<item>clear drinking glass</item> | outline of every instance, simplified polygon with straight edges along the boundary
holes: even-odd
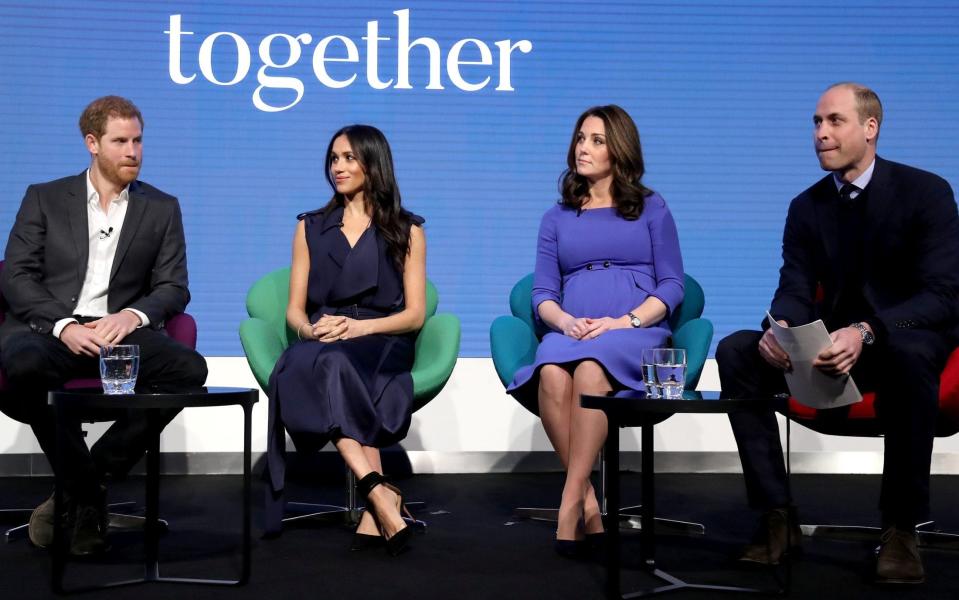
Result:
[[[662,387],[663,398],[674,399],[681,398],[684,388],[686,372],[686,350],[678,348],[661,348],[654,350],[655,369],[657,382]]]
[[[661,388],[658,383],[656,378],[655,359],[657,349],[647,348],[642,351],[641,363],[643,380],[647,397],[652,398],[661,398]]]
[[[139,367],[139,345],[117,345],[115,346],[105,346],[100,348],[100,371],[103,390],[105,394],[133,394]]]

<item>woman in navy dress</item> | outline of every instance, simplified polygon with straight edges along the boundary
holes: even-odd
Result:
[[[641,184],[644,168],[638,132],[632,118],[616,105],[588,109],[577,121],[567,155],[568,168],[560,179],[561,201],[545,213],[540,226],[532,299],[534,314],[548,329],[538,349],[534,363],[519,370],[507,390],[528,406],[537,407],[544,428],[567,473],[559,510],[556,551],[569,557],[580,553],[584,536],[603,534],[598,502],[589,477],[608,430],[604,413],[579,407],[579,394],[601,394],[616,388],[642,389],[641,350],[664,345],[671,332],[666,317],[682,303],[684,274],[675,223],[662,197]]]
[[[412,369],[416,334],[425,320],[426,293],[424,220],[402,208],[389,146],[381,131],[367,125],[351,125],[333,134],[326,155],[326,178],[336,192],[324,208],[301,215],[294,237],[287,322],[301,340],[288,348],[277,362],[270,381],[269,469],[274,494],[283,488],[284,471],[283,444],[284,426],[299,449],[318,448],[331,440],[358,480],[358,489],[368,500],[354,539],[353,550],[383,544],[392,555],[402,551],[412,532],[401,516],[402,501],[399,490],[384,481],[379,449],[403,440],[410,426],[413,401]]]

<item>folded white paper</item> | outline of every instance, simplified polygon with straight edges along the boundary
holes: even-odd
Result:
[[[833,408],[847,405],[862,401],[862,396],[850,375],[838,376],[830,375],[813,366],[813,362],[820,353],[832,344],[830,336],[822,320],[799,326],[789,327],[780,325],[767,311],[767,318],[776,340],[789,357],[792,369],[784,374],[791,394],[801,404],[817,409]]]

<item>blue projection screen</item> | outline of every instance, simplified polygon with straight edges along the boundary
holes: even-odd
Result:
[[[664,195],[678,223],[686,269],[703,283],[717,339],[736,329],[757,327],[776,284],[782,226],[789,200],[822,175],[812,151],[811,116],[818,94],[832,81],[857,80],[876,88],[886,107],[879,154],[939,173],[954,185],[959,184],[959,9],[955,2],[767,2],[754,1],[604,2],[392,2],[262,1],[0,3],[0,117],[3,121],[0,226],[5,240],[26,185],[81,172],[89,163],[75,121],[91,98],[112,93],[133,98],[146,116],[143,179],[180,198],[187,236],[193,312],[199,323],[199,350],[209,357],[242,355],[237,333],[249,285],[265,272],[288,264],[296,214],[325,204],[331,193],[323,177],[323,152],[333,130],[358,121],[380,127],[391,141],[405,204],[427,218],[428,274],[440,290],[442,308],[463,320],[462,357],[489,356],[488,324],[506,311],[511,284],[532,269],[539,217],[554,202],[574,119],[591,104],[619,103],[639,125],[647,167],[646,183]]]

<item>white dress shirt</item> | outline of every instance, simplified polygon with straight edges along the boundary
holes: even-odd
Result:
[[[857,178],[850,183],[857,188],[850,192],[850,199],[855,199],[864,190],[871,180],[874,171],[875,163],[875,158],[868,168]],[[833,174],[834,182],[838,190],[842,190],[844,183],[834,172]]]
[[[129,185],[124,188],[117,197],[112,198],[105,213],[100,204],[100,198],[90,178],[89,168],[86,177],[87,187],[88,251],[88,263],[81,291],[72,316],[101,317],[108,315],[108,296],[110,276],[129,199]],[[56,321],[52,333],[57,339],[68,324],[77,322],[76,318],[69,317]],[[141,311],[131,308],[125,308],[138,316],[142,326],[149,325],[149,318]]]

